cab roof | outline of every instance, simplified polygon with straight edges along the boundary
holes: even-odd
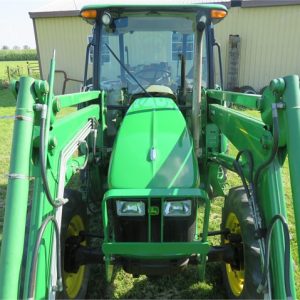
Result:
[[[113,1],[107,2],[105,1],[100,4],[95,4],[87,5],[83,6],[81,11],[88,10],[93,10],[91,9],[99,10],[111,8],[111,9],[116,8],[124,9],[128,10],[143,9],[147,9],[147,8],[151,9],[155,8],[170,11],[188,11],[192,12],[201,9],[218,9],[227,11],[226,6],[219,4],[215,4],[216,1],[207,0],[201,1],[201,3],[192,0],[170,1],[151,1],[151,3],[143,3],[130,0],[126,0],[128,1],[112,2]]]

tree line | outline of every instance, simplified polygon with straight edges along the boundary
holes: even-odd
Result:
[[[19,50],[24,49],[22,50],[27,50],[31,49],[30,46],[26,45],[25,45],[21,48],[22,47],[16,45],[12,47],[11,50]],[[3,45],[1,49],[2,50],[10,50],[10,47],[6,45]]]

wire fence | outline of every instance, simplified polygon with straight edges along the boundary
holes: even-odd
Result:
[[[37,61],[29,61],[19,62],[16,64],[12,62],[6,61],[8,62],[0,62],[2,63],[2,67],[0,69],[0,88],[7,88],[11,80],[17,80],[22,76],[30,76],[34,78],[39,79],[40,77],[40,72],[39,65]]]

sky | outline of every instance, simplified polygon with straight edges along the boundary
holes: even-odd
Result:
[[[48,3],[52,0],[0,0],[1,7],[0,12],[0,50],[5,44],[11,48],[14,46],[18,46],[22,48],[25,44],[32,48],[36,48],[34,34],[33,23],[29,16],[28,12],[31,11],[36,10]]]

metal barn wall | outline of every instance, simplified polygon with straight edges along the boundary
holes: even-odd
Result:
[[[85,22],[79,17],[54,17],[49,18],[35,18],[36,28],[36,33],[38,40],[38,49],[40,57],[42,76],[45,80],[48,77],[50,62],[54,48],[56,51],[56,70],[61,70],[65,71],[68,77],[77,80],[83,80],[85,57],[87,42],[87,37],[91,34],[92,26]],[[61,94],[64,80],[63,74],[57,73],[56,75],[55,94]],[[66,93],[75,92],[79,91],[81,83],[72,81],[68,81],[66,85]],[[91,75],[91,66],[89,72]]]
[[[291,6],[244,8],[231,8],[226,19],[215,27],[217,41],[221,44],[225,79],[225,88],[227,83],[226,78],[228,66],[228,44],[230,34],[239,35],[241,39],[241,47],[238,86],[250,85],[259,91],[263,87],[268,84],[271,79],[289,74],[300,74],[300,60],[298,56],[300,45],[300,5]],[[73,79],[82,80],[83,75],[87,37],[93,28],[79,17],[52,17],[50,18],[35,18],[35,24],[43,78],[47,78],[50,60],[54,47],[56,50],[57,70],[63,70]],[[68,81],[66,92],[79,91],[80,83]],[[62,92],[63,74],[57,74],[56,94]]]
[[[227,17],[221,23],[216,25],[215,29],[216,33],[216,39],[221,43],[225,78],[225,87],[228,64],[228,42],[230,34],[239,35],[241,39],[241,46],[239,76],[239,86],[250,85],[259,91],[263,87],[268,84],[271,79],[289,74],[300,74],[300,61],[299,57],[300,41],[300,5],[292,6],[269,7],[257,8],[231,8]]]

